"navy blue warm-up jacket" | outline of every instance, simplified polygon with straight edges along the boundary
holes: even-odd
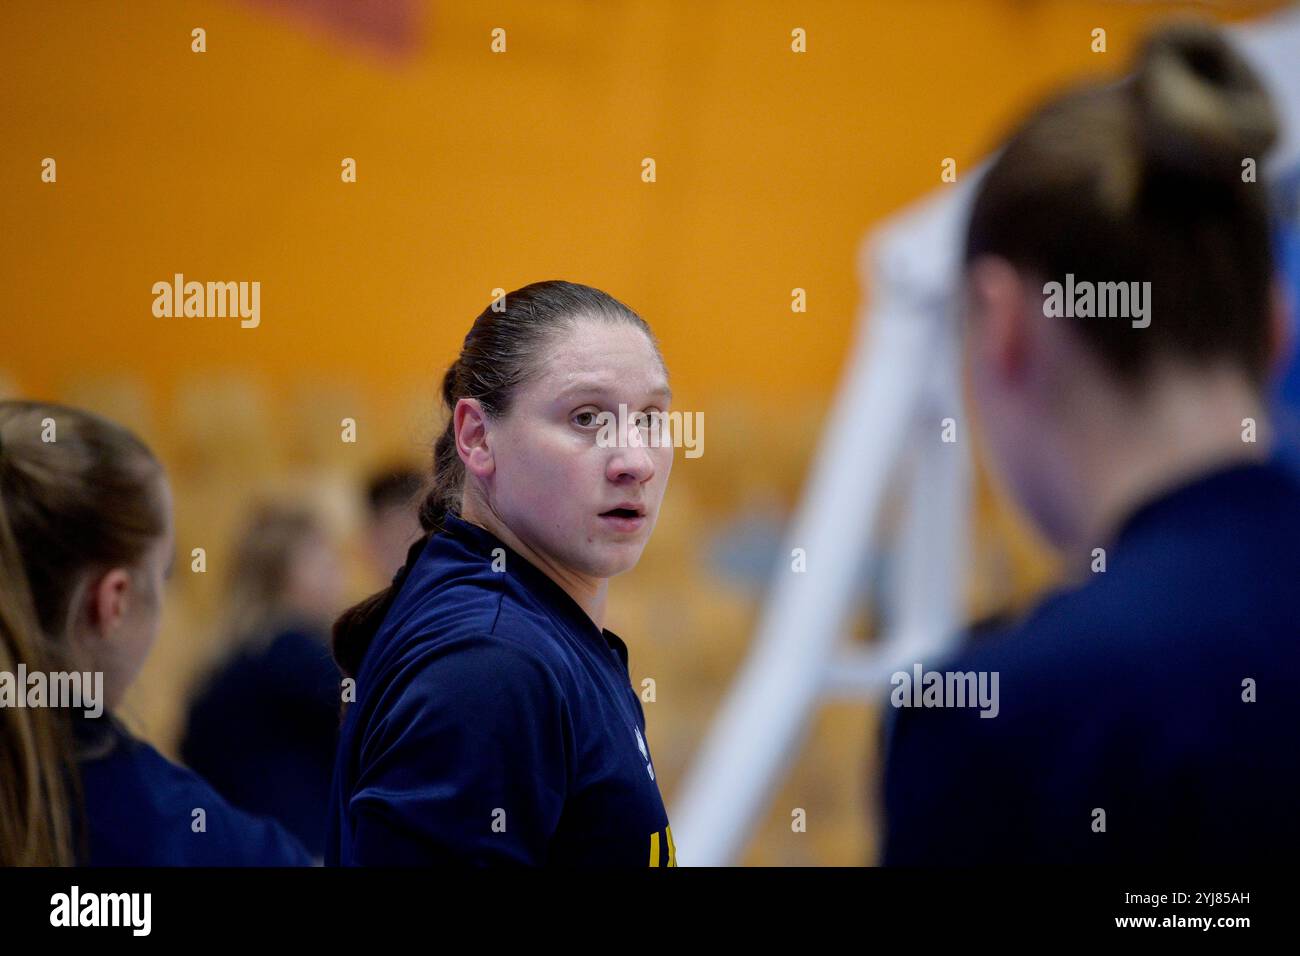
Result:
[[[1053,596],[1016,627],[972,644],[954,660],[935,669],[958,672],[999,672],[998,716],[984,719],[977,708],[891,707],[885,788],[887,864],[1291,862],[1300,850],[1300,481],[1288,468],[1273,462],[1222,467],[1150,501],[1128,517],[1107,553],[1105,572],[1091,573],[1085,585]]]
[[[364,657],[340,735],[331,802],[326,864],[672,866],[676,853],[646,739],[644,711],[630,682],[626,644],[612,632],[600,629],[558,585],[484,529],[449,514],[442,531],[430,536]]]

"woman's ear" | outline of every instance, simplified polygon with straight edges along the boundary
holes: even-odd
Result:
[[[457,402],[453,415],[457,451],[468,473],[480,479],[485,479],[491,475],[494,469],[494,461],[489,439],[487,418],[479,400],[470,398],[461,398]]]
[[[1031,332],[1025,282],[1011,264],[1001,257],[985,255],[975,260],[968,269],[968,287],[973,314],[974,333],[983,364],[1003,382],[1016,381],[1022,377],[1027,362]]]
[[[91,582],[87,597],[87,610],[91,634],[100,639],[112,636],[128,613],[131,597],[132,582],[130,572],[123,568],[115,568],[106,572],[96,580]]]

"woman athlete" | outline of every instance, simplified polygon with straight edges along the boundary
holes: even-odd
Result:
[[[994,463],[1016,500],[1067,560],[1073,580],[1011,629],[979,639],[947,668],[951,674],[1000,674],[1001,706],[996,718],[960,707],[897,711],[886,778],[887,864],[1290,862],[1300,847],[1300,752],[1294,740],[1300,717],[1300,480],[1270,449],[1269,390],[1289,333],[1273,266],[1267,186],[1250,174],[1278,135],[1268,93],[1241,56],[1210,26],[1178,23],[1161,29],[1142,48],[1133,77],[1121,84],[1083,87],[1041,108],[1018,129],[977,188],[964,253],[968,300],[963,326],[969,389]],[[1072,308],[1060,310],[1053,298],[1073,288]]]
[[[421,506],[422,535],[390,587],[345,613],[335,625],[335,656],[345,674],[355,678],[355,701],[348,700],[335,770],[327,864],[674,866],[676,852],[646,739],[644,712],[630,683],[626,644],[604,626],[608,579],[634,567],[653,530],[672,462],[672,447],[651,439],[644,417],[667,411],[670,395],[664,364],[648,325],[626,306],[596,288],[552,280],[523,287],[479,314],[442,383],[449,419],[435,446],[433,484]],[[606,426],[611,416],[620,421],[617,437]]]

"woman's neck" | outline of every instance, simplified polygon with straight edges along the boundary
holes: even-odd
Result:
[[[495,536],[547,576],[577,603],[592,621],[598,630],[603,630],[609,578],[594,578],[574,572],[529,546],[510,529],[490,507],[480,504],[471,495],[465,494],[460,516],[464,520],[483,528]]]
[[[1112,540],[1127,518],[1144,503],[1203,473],[1234,464],[1266,459],[1269,446],[1267,414],[1257,394],[1243,376],[1230,370],[1209,373],[1161,374],[1137,402],[1118,401],[1111,407],[1090,409],[1071,443],[1078,451],[1078,488],[1089,490],[1078,502],[1075,525],[1079,539],[1072,550],[1083,556]],[[1254,441],[1245,440],[1244,418],[1255,422]]]

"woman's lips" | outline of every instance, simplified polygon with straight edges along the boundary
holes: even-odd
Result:
[[[609,512],[603,513],[598,516],[608,527],[615,531],[623,533],[630,533],[639,530],[645,523],[646,519],[644,515],[632,513],[626,510],[613,509]]]

